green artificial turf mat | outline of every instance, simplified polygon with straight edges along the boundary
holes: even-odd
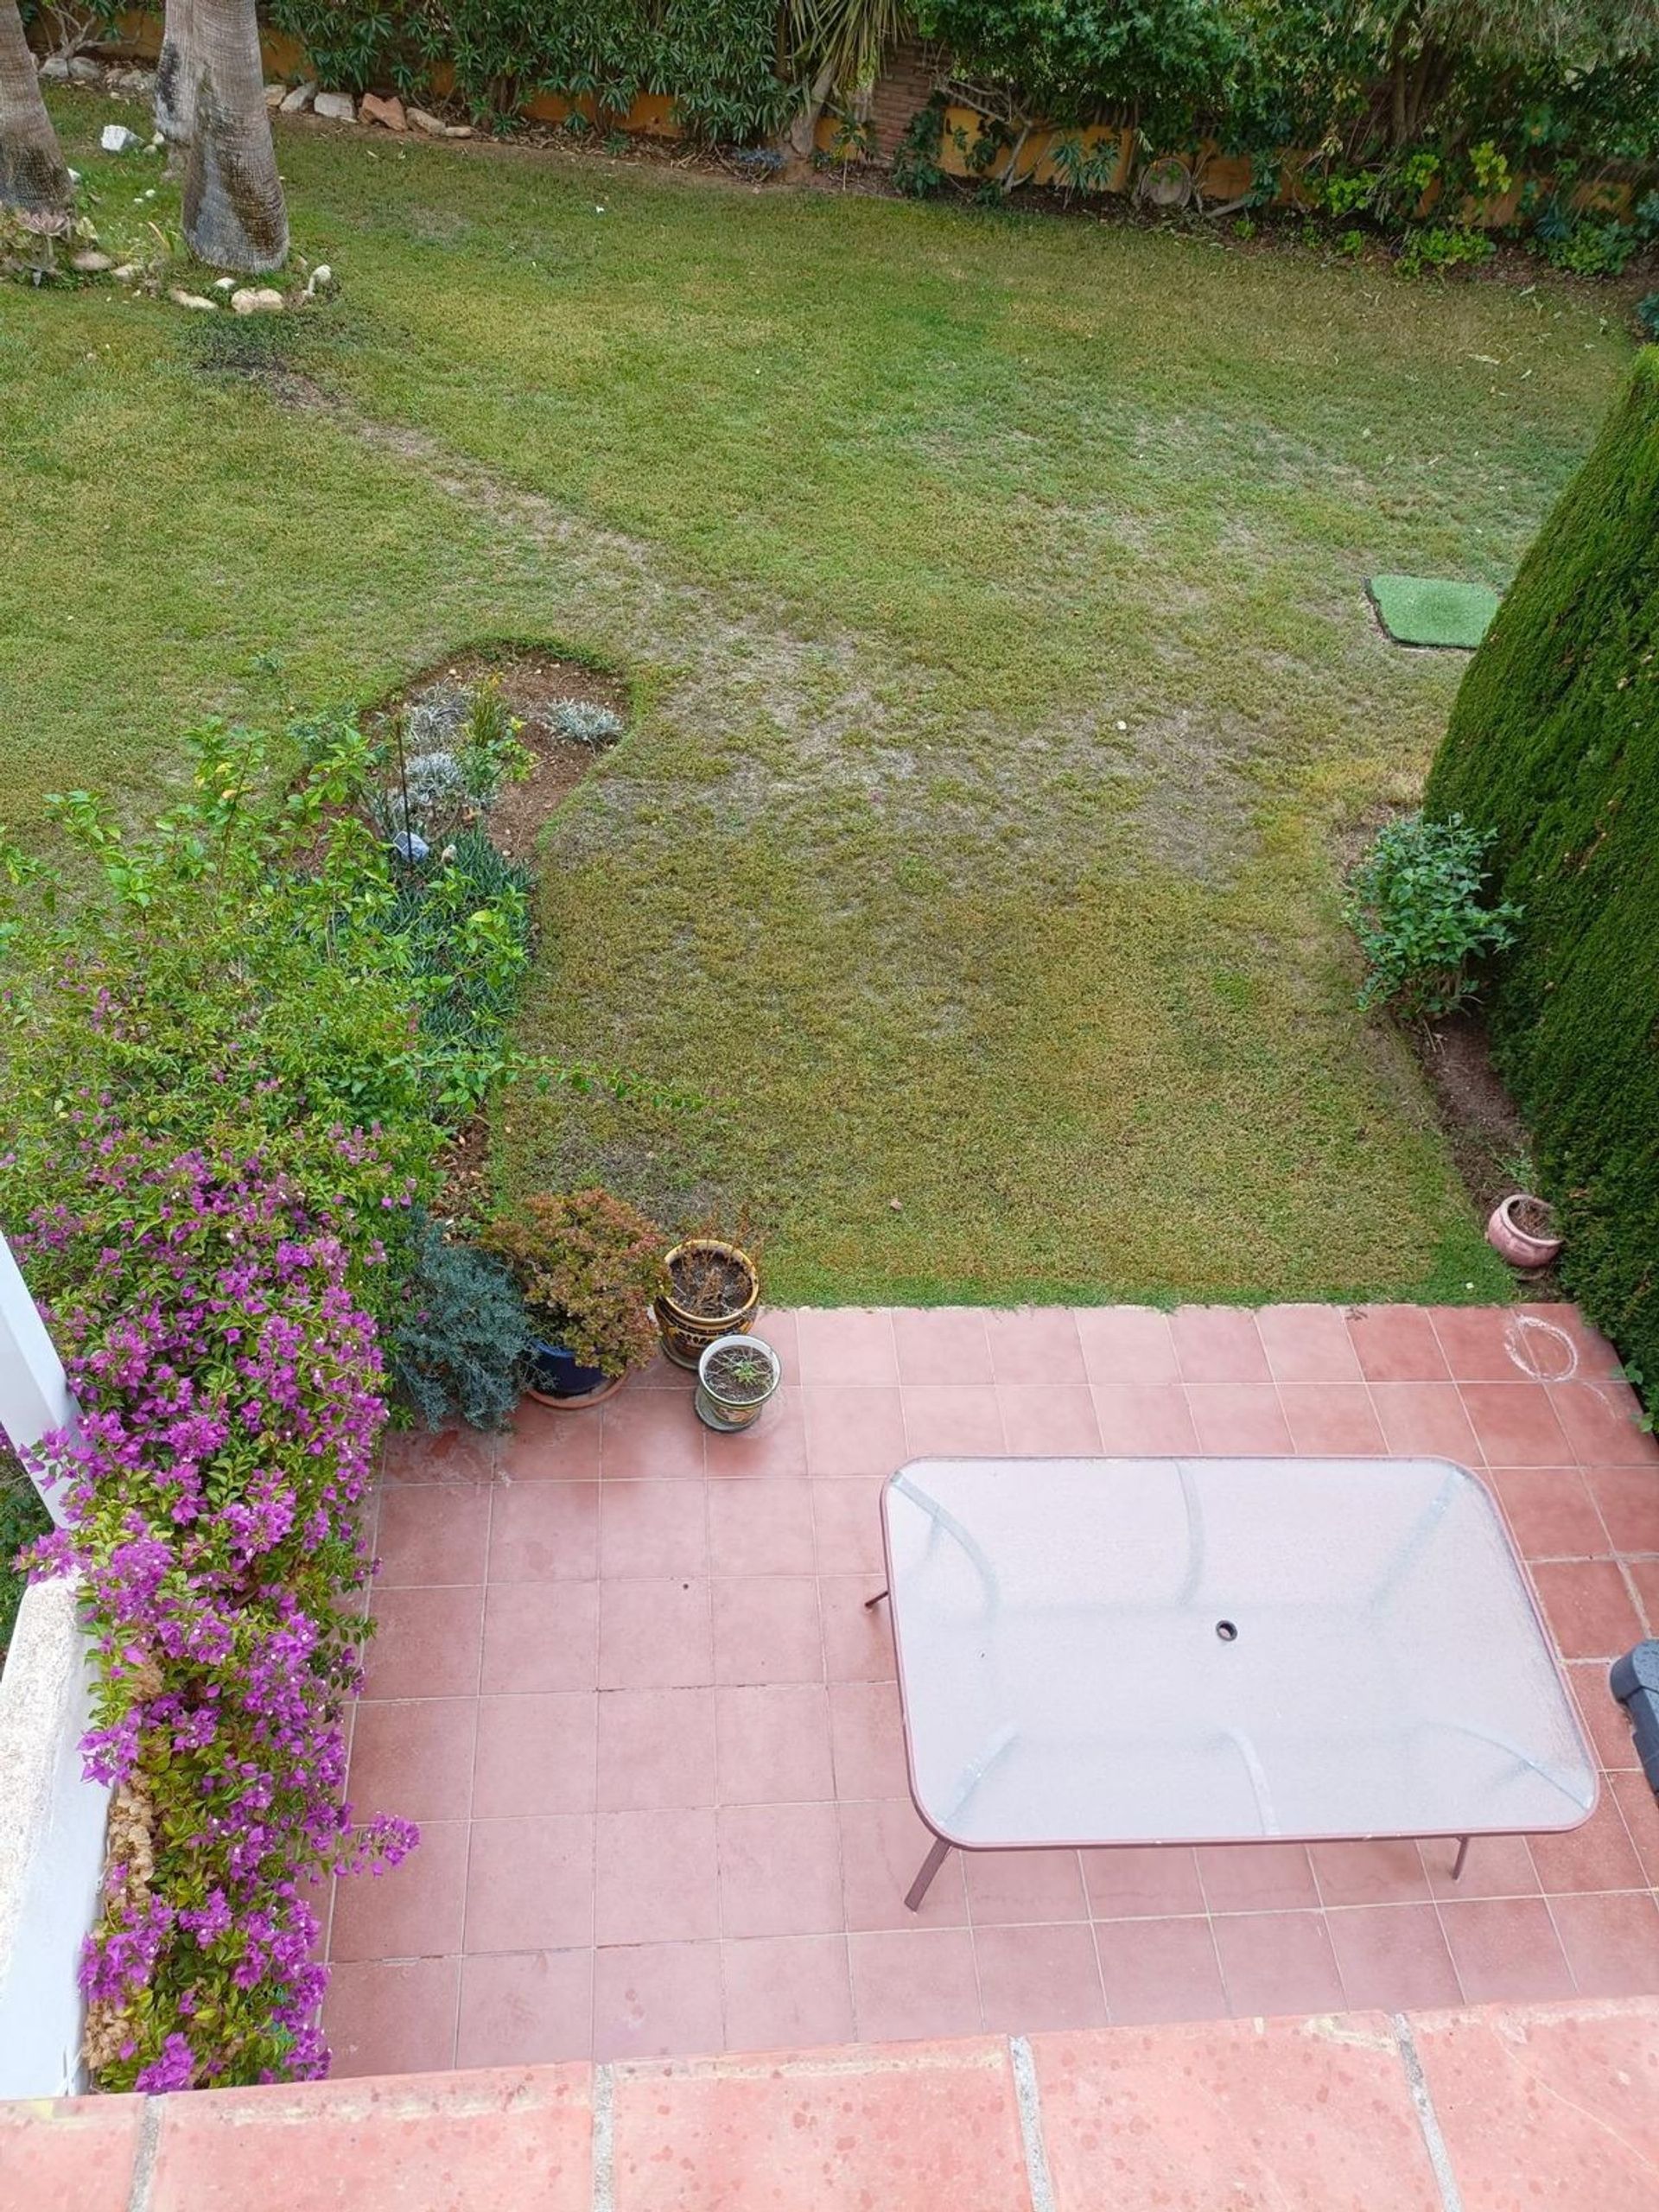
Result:
[[[1498,594],[1484,585],[1406,575],[1377,575],[1370,580],[1368,588],[1385,631],[1395,641],[1414,645],[1474,648],[1479,644],[1499,604]]]

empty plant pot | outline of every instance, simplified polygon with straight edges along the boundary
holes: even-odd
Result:
[[[654,1300],[664,1352],[672,1362],[684,1368],[696,1370],[703,1350],[719,1337],[750,1330],[760,1300],[760,1279],[755,1262],[738,1247],[714,1238],[691,1238],[674,1247],[665,1257],[670,1288]]]
[[[1561,1249],[1562,1238],[1554,1232],[1553,1211],[1547,1203],[1529,1193],[1516,1192],[1503,1199],[1491,1215],[1486,1230],[1487,1240],[1510,1264],[1522,1269],[1540,1268],[1552,1262]]]
[[[695,1409],[706,1426],[719,1432],[735,1433],[752,1426],[779,1385],[782,1368],[775,1350],[763,1339],[748,1334],[734,1332],[717,1338],[703,1349],[698,1362]]]

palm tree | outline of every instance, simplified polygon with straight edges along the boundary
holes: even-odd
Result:
[[[787,42],[795,65],[803,73],[802,104],[785,130],[784,144],[792,168],[803,168],[811,158],[818,116],[832,95],[867,90],[874,81],[888,48],[898,41],[911,16],[910,0],[785,0]]]
[[[27,43],[16,0],[0,0],[0,204],[17,210],[32,228],[60,229],[67,226],[73,212],[73,185],[41,93],[34,57]]]
[[[271,271],[282,265],[289,251],[287,219],[267,109],[254,0],[168,0],[156,97],[157,122],[183,168],[183,226],[187,242],[198,258],[216,267],[251,273]]]

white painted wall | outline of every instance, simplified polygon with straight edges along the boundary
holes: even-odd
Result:
[[[0,1682],[0,2099],[60,2095],[78,2088],[83,2009],[76,1977],[81,1947],[95,1913],[103,1865],[109,1791],[82,1775],[79,1744],[89,1721],[89,1675],[86,1640],[76,1619],[77,1577],[35,1585],[25,1592]]]

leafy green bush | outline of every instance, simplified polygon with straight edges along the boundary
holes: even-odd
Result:
[[[1442,271],[1459,265],[1478,265],[1490,258],[1495,251],[1494,242],[1486,232],[1453,225],[1431,225],[1408,231],[1396,258],[1396,266],[1403,274],[1416,275],[1429,271]]]
[[[1634,312],[1638,324],[1646,336],[1652,340],[1659,340],[1659,291],[1645,296],[1637,302]]]
[[[1636,251],[1640,240],[1634,227],[1613,219],[1580,219],[1571,222],[1563,236],[1544,238],[1543,256],[1553,266],[1570,273],[1590,276],[1621,275]]]
[[[3,1663],[27,1580],[24,1573],[14,1564],[20,1550],[46,1533],[52,1524],[35,1485],[10,1452],[0,1449],[0,1660]]]
[[[416,1226],[413,1262],[406,1283],[404,1303],[391,1334],[389,1364],[392,1381],[402,1402],[434,1430],[454,1416],[480,1429],[503,1427],[518,1401],[523,1363],[530,1332],[524,1305],[505,1268],[467,1245],[448,1243],[438,1224],[423,1217]]]
[[[1483,903],[1482,855],[1491,840],[1454,814],[1439,821],[1414,812],[1385,824],[1351,878],[1345,914],[1366,957],[1367,973],[1359,995],[1362,1006],[1388,1005],[1403,1018],[1436,1018],[1450,1013],[1473,995],[1471,963],[1511,944],[1520,909],[1505,901],[1495,906]]]
[[[895,148],[889,168],[889,179],[895,190],[908,198],[926,199],[938,191],[945,180],[940,156],[944,111],[944,95],[936,94],[912,115]]]
[[[1498,966],[1490,1017],[1499,1061],[1529,1121],[1546,1194],[1556,1203],[1566,1239],[1560,1267],[1566,1286],[1649,1381],[1651,1403],[1659,1395],[1659,1058],[1654,1022],[1659,1002],[1659,353],[1640,355],[1629,391],[1535,542],[1465,674],[1427,791],[1436,812],[1458,808],[1491,836],[1493,874],[1502,894],[1525,906],[1514,944]]]
[[[418,1005],[423,1069],[434,1109],[445,1122],[458,1122],[477,1109],[493,1086],[516,1063],[505,1033],[518,1004],[530,951],[530,871],[505,859],[481,830],[472,828],[418,868],[399,868],[390,908],[375,923],[404,953],[409,988]]]

